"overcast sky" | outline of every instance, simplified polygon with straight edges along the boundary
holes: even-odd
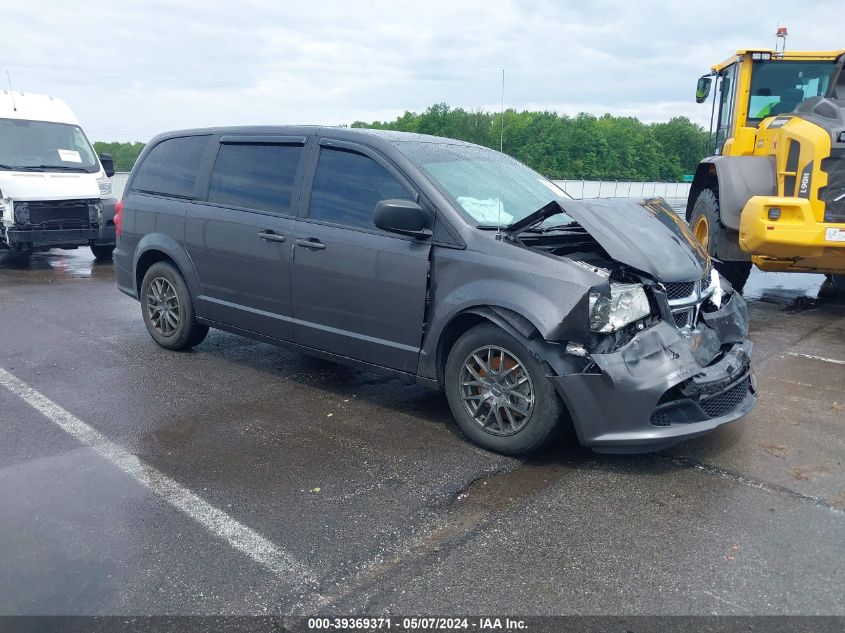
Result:
[[[286,123],[347,124],[357,120],[384,120],[440,102],[463,108],[499,109],[502,67],[506,70],[505,106],[520,109],[547,109],[569,114],[581,112],[634,115],[645,121],[663,121],[680,114],[707,125],[710,108],[693,103],[694,84],[699,75],[740,47],[774,47],[776,24],[789,26],[789,49],[845,48],[841,25],[843,1],[777,1],[641,2],[614,0],[595,2],[418,0],[414,2],[320,1],[303,2],[238,0],[225,2],[6,0],[2,13],[3,35],[0,39],[0,69],[9,69],[14,89],[58,95],[70,103],[92,140],[145,140],[164,130],[221,124]]]

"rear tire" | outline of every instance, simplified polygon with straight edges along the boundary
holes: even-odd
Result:
[[[837,293],[841,294],[845,294],[845,274],[829,274],[828,277],[833,287]]]
[[[114,245],[107,246],[101,245],[91,245],[90,248],[96,260],[102,260],[111,259],[113,251],[115,247]]]
[[[142,281],[140,295],[142,315],[148,331],[153,339],[163,348],[176,351],[187,350],[201,343],[207,335],[209,328],[196,322],[192,300],[188,289],[180,273],[172,264],[165,262],[157,262],[148,269]]]
[[[493,324],[485,323],[474,327],[462,335],[450,350],[445,369],[445,391],[453,414],[460,428],[470,439],[483,448],[507,455],[522,456],[538,452],[552,441],[559,432],[565,408],[548,377],[552,372],[548,365],[537,360],[525,346],[512,336]]]
[[[693,207],[689,220],[690,227],[697,238],[706,249],[709,255],[714,258],[714,266],[721,276],[727,279],[736,291],[741,293],[751,272],[752,262],[748,261],[720,261],[715,249],[719,231],[726,231],[720,220],[718,195],[711,189],[704,189],[699,194]]]

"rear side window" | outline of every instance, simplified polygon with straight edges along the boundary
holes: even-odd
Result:
[[[286,214],[290,214],[294,195],[297,171],[304,147],[297,145],[250,144],[221,144],[212,174],[208,197],[209,202]]]
[[[368,157],[354,152],[322,147],[317,168],[310,203],[309,218],[361,228],[374,228],[373,215],[375,205],[381,200],[393,198],[412,199],[405,187],[381,165]]]
[[[167,139],[159,143],[149,152],[140,166],[132,184],[132,189],[144,192],[182,197],[194,197],[195,186],[200,166],[208,141],[208,136],[191,136]]]

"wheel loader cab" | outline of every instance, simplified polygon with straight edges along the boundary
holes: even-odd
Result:
[[[712,156],[703,160],[694,177],[687,206],[687,216],[694,233],[719,262],[720,272],[741,290],[753,264],[764,270],[842,273],[845,269],[845,88],[842,70],[845,51],[785,52],[741,50],[720,64],[713,66],[710,75],[700,78],[696,87],[696,102],[705,103],[712,85],[710,145]]]
[[[795,61],[761,60],[752,62],[747,124],[757,127],[762,120],[770,116],[792,112],[805,99],[826,95],[830,88],[831,82],[837,70],[837,60],[805,61]]]

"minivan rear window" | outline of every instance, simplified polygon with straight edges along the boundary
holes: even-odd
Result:
[[[133,180],[132,189],[143,192],[190,198],[195,196],[195,186],[199,170],[209,139],[208,135],[169,138],[157,144],[146,156]]]
[[[304,149],[302,145],[245,144],[221,144],[212,174],[208,195],[209,202],[290,215],[298,167]]]

